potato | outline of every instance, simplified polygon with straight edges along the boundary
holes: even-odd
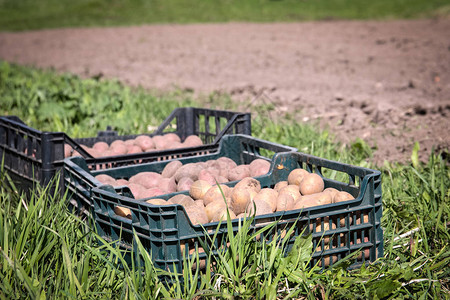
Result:
[[[177,185],[174,178],[160,178],[158,187],[162,189],[164,191],[168,193],[173,193],[177,191]]]
[[[229,169],[233,169],[233,168],[237,167],[236,161],[235,163],[231,158],[227,157],[221,157],[216,160],[220,165],[220,166],[229,170]],[[226,165],[227,165],[227,167],[223,167]]]
[[[205,205],[203,199],[197,199],[199,200],[195,200],[194,203],[194,204],[203,209],[204,209]]]
[[[308,195],[318,193],[323,191],[324,189],[324,182],[321,176],[315,173],[310,173],[305,175],[299,186],[300,188],[300,193],[303,195]]]
[[[255,159],[249,164],[250,176],[253,177],[261,176],[266,174],[270,171],[271,163],[268,161],[264,159]]]
[[[147,203],[155,205],[169,205],[174,204],[170,201],[167,201],[163,199],[159,198],[152,198],[154,199],[150,199],[146,201]]]
[[[211,187],[212,185],[207,182],[203,180],[198,180],[194,182],[193,183],[190,188],[189,191],[190,196],[195,200],[200,199],[204,198],[203,197],[206,193]]]
[[[288,185],[288,181],[280,181],[276,183],[274,187],[274,190],[278,192],[282,189],[280,188],[282,188]]]
[[[153,136],[152,141],[153,139],[154,144],[156,149],[160,150],[169,149],[170,147],[171,141],[166,139],[164,136],[158,135],[157,136]]]
[[[220,175],[217,179],[217,182],[221,183],[225,183],[229,182],[228,178],[221,176]]]
[[[142,150],[139,146],[135,145],[126,145],[127,149],[127,154],[143,153],[142,152]]]
[[[127,153],[127,146],[123,143],[121,144],[115,144],[115,145],[110,147],[109,149],[111,152],[112,156],[121,155],[123,155]]]
[[[95,178],[96,179],[100,182],[104,184],[114,185],[112,184],[115,183],[116,180],[112,177],[108,175],[104,174],[98,174],[100,175],[96,175]]]
[[[195,181],[188,177],[183,177],[185,178],[181,178],[177,184],[177,191],[179,192],[184,191],[189,191],[191,186],[193,183]]]
[[[309,172],[301,168],[298,168],[291,171],[288,176],[288,183],[292,185],[298,185],[298,187],[305,176],[305,175],[309,174]]]
[[[330,225],[330,219],[329,217],[325,217],[323,220],[323,225],[322,222],[322,221],[320,218],[316,219],[315,224],[315,231],[314,228],[314,224],[312,223],[310,224],[310,228],[311,232],[317,232],[328,231],[332,229],[336,229],[336,225],[332,220],[331,223],[331,228]],[[329,237],[328,236],[324,243],[328,243],[329,239]],[[323,226],[323,228],[322,229],[322,224]]]
[[[261,199],[253,199],[248,205],[245,211],[250,216],[254,214],[257,216],[260,215],[269,214],[273,213],[273,211],[271,205],[267,202]]]
[[[170,162],[169,162],[164,168],[161,174],[163,176],[161,177],[168,178],[173,177],[177,170],[182,166],[182,162],[178,161],[179,160],[175,160]]]
[[[183,143],[185,146],[186,147],[193,147],[202,146],[203,144],[203,142],[198,136],[194,135],[190,135],[185,139]]]
[[[114,211],[116,215],[130,219],[132,219],[132,217],[131,210],[127,208],[119,206],[116,206],[114,209]]]
[[[185,207],[186,212],[190,220],[193,225],[202,224],[208,223],[209,221],[208,217],[204,208],[201,208],[195,205],[193,205]]]
[[[281,193],[283,194],[279,194],[276,201],[277,204],[276,209],[277,213],[279,211],[283,211],[292,210],[294,206],[295,201],[292,195],[288,193]]]
[[[150,188],[159,186],[162,177],[159,173],[153,172],[141,172],[137,174],[131,177],[130,176],[129,182],[133,183],[137,183],[147,188]]]
[[[248,188],[236,188],[236,187],[232,190],[231,195],[231,208],[236,215],[238,215],[246,211],[247,207],[257,193],[254,189]]]
[[[283,194],[286,193],[292,196],[294,200],[294,202],[297,202],[301,195],[299,189],[300,188],[296,185],[287,185],[279,190],[279,194]]]
[[[334,199],[333,198],[334,202],[332,203],[339,203],[341,202],[355,199],[350,193],[343,191],[339,191],[339,192],[335,194]]]
[[[204,168],[212,168],[218,170],[221,168],[221,164],[216,160],[215,159],[212,159],[208,160],[202,164]]]
[[[216,184],[216,182],[218,175],[214,175],[213,173],[206,169],[204,169],[200,171],[198,175],[198,179],[209,183],[211,186],[215,184]]]
[[[180,138],[177,134],[173,133],[166,133],[164,136],[167,141],[175,143],[181,143],[181,139]]]
[[[216,214],[221,210],[222,210],[227,207],[226,203],[222,200],[217,200],[210,203],[205,206],[205,212],[208,218],[208,221],[211,222]]]
[[[182,194],[179,194],[172,197],[167,201],[169,201],[174,204],[178,204],[183,206],[185,207],[189,206],[194,205],[194,201],[190,196]]]
[[[337,255],[328,255],[324,257],[323,256],[323,261],[324,267],[327,267],[337,262]],[[320,259],[318,265],[320,267],[322,267],[322,259]]]
[[[141,195],[142,198],[140,199],[147,198],[163,195],[168,193],[167,192],[157,187],[152,187],[152,188],[145,189],[147,190]]]
[[[270,206],[272,210],[272,212],[276,211],[277,207],[277,202],[278,192],[270,188],[263,188],[254,198],[253,200],[262,200],[268,203]]]
[[[112,142],[109,148],[109,150],[113,151],[113,152],[118,154],[116,155],[122,155],[127,153],[127,147],[124,142],[125,141],[120,140],[116,140]]]
[[[129,145],[136,145],[135,142],[135,140],[133,139],[128,139],[124,141],[124,144],[128,146]]]
[[[329,188],[324,189],[324,192],[329,192],[331,194],[332,202],[333,203],[334,203],[334,199],[335,195],[339,192],[337,189],[329,187]]]
[[[299,209],[312,207],[320,205],[331,204],[331,197],[330,193],[324,192],[319,192],[321,193],[317,193],[303,196],[297,201],[296,202],[294,206],[294,209]]]
[[[228,197],[229,197],[231,193],[231,189],[228,186],[221,184],[217,185],[214,185],[207,191],[203,197],[203,199],[205,206],[214,201],[219,200],[223,201],[223,196]]]
[[[129,183],[128,186],[135,199],[142,199],[144,198],[146,193],[147,193],[147,189],[141,185],[136,183]]]
[[[227,209],[227,207],[225,207],[220,209],[213,215],[212,220],[212,222],[227,221],[227,214],[228,212],[230,216],[230,220],[236,219],[236,215],[234,213],[231,209]]]
[[[363,248],[356,259],[361,262],[363,253],[364,253],[364,258],[365,260],[369,260],[370,258],[370,248]],[[362,240],[361,238],[357,238],[356,245],[361,244],[362,244]],[[369,237],[365,236],[367,237],[364,237],[364,243],[368,243],[369,241]],[[353,241],[350,241],[351,246],[352,245],[354,244]]]
[[[240,165],[228,171],[228,179],[231,181],[235,181],[240,180],[247,177],[250,177],[250,170],[248,165]]]
[[[155,149],[155,145],[152,138],[146,135],[140,135],[136,137],[134,143],[138,146],[145,152],[152,149]]]
[[[194,163],[188,163],[190,164],[183,165],[179,168],[176,171],[174,175],[176,181],[178,182],[184,177],[188,177],[195,181],[198,179],[198,175],[201,170],[203,169],[201,166]]]
[[[245,177],[236,184],[234,188],[248,188],[253,190],[257,193],[259,193],[261,189],[261,186],[259,181],[251,177]]]
[[[92,157],[97,158],[102,156],[102,153],[96,149],[92,148],[87,148],[86,150]]]
[[[64,144],[64,157],[66,158],[72,156],[73,150],[72,146],[71,146],[68,144]]]
[[[129,183],[129,181],[125,179],[117,179],[116,182],[117,186],[127,186]]]
[[[109,149],[109,145],[105,142],[103,142],[99,141],[94,144],[92,148],[95,149],[101,153]]]

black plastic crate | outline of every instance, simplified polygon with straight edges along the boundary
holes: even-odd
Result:
[[[336,162],[297,152],[275,154],[269,175],[257,177],[263,187],[273,187],[277,181],[286,180],[290,171],[297,168],[302,168],[318,174],[324,178],[325,188],[330,187],[351,193],[356,199],[347,201],[303,209],[274,213],[255,217],[252,228],[256,230],[272,222],[278,222],[274,231],[270,231],[262,240],[272,240],[275,231],[282,235],[291,226],[295,226],[294,234],[289,238],[288,249],[292,246],[296,237],[304,232],[312,235],[315,250],[311,264],[318,264],[324,268],[328,265],[332,265],[341,259],[358,250],[363,250],[355,259],[349,268],[356,268],[367,262],[372,262],[383,256],[383,232],[381,226],[382,206],[381,183],[381,173],[378,171]],[[197,225],[191,223],[183,207],[179,205],[158,206],[149,204],[144,201],[135,200],[120,194],[130,192],[125,188],[114,188],[108,185],[92,188],[93,216],[99,233],[106,241],[117,241],[123,249],[133,249],[135,242],[133,231],[135,231],[145,249],[150,253],[155,266],[164,270],[181,271],[184,255],[189,256],[196,247],[201,248],[201,241],[205,241],[205,229],[210,237],[217,233],[216,247],[226,246],[227,224],[212,223]],[[115,206],[130,208],[132,220],[114,214]],[[239,229],[238,220],[232,220],[233,232]],[[205,252],[199,252],[199,258],[203,261],[207,259]],[[168,200],[172,195],[154,197]],[[234,186],[235,182],[226,185]]]
[[[238,164],[248,164],[255,159],[260,158],[270,160],[276,153],[297,151],[295,148],[274,143],[246,135],[225,135],[217,145],[209,145],[183,150],[162,153],[163,157],[156,156],[146,159],[147,163],[123,164],[123,161],[113,161],[109,162],[109,158],[88,159],[86,160],[80,157],[76,157],[66,158],[64,166],[65,171],[64,182],[65,187],[68,192],[71,199],[71,206],[78,209],[78,213],[88,213],[88,210],[93,207],[91,197],[91,191],[93,187],[98,187],[102,185],[95,177],[100,174],[105,174],[115,178],[123,178],[127,179],[138,173],[148,171],[161,173],[166,165],[175,159],[180,161],[184,164],[195,162],[205,161],[222,157],[229,157]],[[128,191],[127,187],[122,191]],[[178,194],[173,192],[171,195]],[[173,159],[168,160],[169,157]]]
[[[13,116],[0,117],[0,156],[3,160],[5,169],[10,175],[17,187],[27,191],[37,184],[45,185],[62,170],[64,157],[64,144],[68,144],[85,158],[93,159],[91,155],[82,148],[81,144],[91,147],[95,143],[101,141],[108,143],[118,139],[125,140],[137,137],[139,135],[124,135],[120,136],[114,131],[108,130],[99,132],[97,137],[88,138],[72,139],[63,132],[43,132],[29,127],[17,117]],[[249,113],[242,113],[227,111],[188,107],[175,109],[153,133],[145,135],[152,136],[170,133],[176,133],[183,140],[190,135],[198,135],[202,140],[205,148],[217,146],[221,138],[226,134],[246,134],[251,135],[251,117]],[[104,168],[108,167],[115,163],[123,165],[133,164],[137,162],[153,161],[155,156],[160,160],[169,159],[179,152],[185,156],[189,156],[190,151],[198,151],[194,147],[172,150],[166,150],[126,155],[112,156],[103,158]]]

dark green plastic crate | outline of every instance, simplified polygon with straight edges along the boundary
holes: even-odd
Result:
[[[123,178],[127,179],[140,172],[145,172],[149,171],[154,172],[161,173],[166,165],[175,159],[179,160],[184,164],[205,161],[222,157],[229,157],[238,164],[248,164],[255,159],[262,158],[270,161],[275,153],[296,151],[297,149],[244,135],[236,134],[238,135],[227,135],[222,138],[218,145],[212,145],[193,148],[185,151],[173,151],[172,160],[163,160],[155,156],[153,162],[141,163],[119,167],[113,167],[105,169],[105,164],[103,159],[94,159],[86,160],[80,157],[74,157],[65,159],[64,184],[68,192],[71,199],[71,205],[79,210],[79,213],[87,213],[92,206],[91,195],[91,188],[103,185],[93,177],[102,173],[109,175],[116,179]],[[168,159],[167,151],[164,158]],[[173,192],[171,195],[178,194]]]
[[[354,268],[383,256],[383,232],[381,226],[382,206],[381,183],[381,172],[328,160],[301,153],[296,152],[275,154],[269,175],[257,177],[263,187],[273,187],[277,182],[286,180],[290,171],[296,168],[303,168],[311,172],[315,172],[322,176],[325,182],[325,187],[331,187],[351,193],[356,199],[344,202],[270,214],[255,217],[253,229],[260,228],[269,222],[278,222],[274,232],[262,238],[269,241],[276,231],[280,233],[296,223],[294,235],[290,240],[288,248],[292,246],[296,237],[304,232],[312,234],[315,250],[311,263],[325,266],[328,259],[332,258],[330,265],[356,251],[362,250],[361,255],[355,258],[350,268]],[[133,231],[135,231],[145,249],[149,252],[156,267],[166,270],[181,270],[183,253],[188,256],[190,248],[201,247],[200,240],[205,240],[205,228],[211,237],[216,233],[218,222],[199,225],[192,225],[183,207],[179,205],[156,206],[118,194],[128,191],[110,186],[103,186],[92,189],[93,215],[99,234],[108,241],[117,241],[123,249],[133,249],[135,242]],[[226,244],[227,224],[221,224],[217,236],[216,247]],[[132,220],[116,215],[113,210],[117,206],[129,208],[132,214]],[[323,225],[328,218],[330,231],[317,230],[316,225],[319,219]],[[238,230],[238,220],[232,220],[233,232]],[[200,260],[206,260],[205,253],[199,253]],[[169,199],[172,195],[164,195],[155,198]],[[226,185],[234,186],[235,182]],[[343,225],[339,224],[342,219]],[[336,227],[331,226],[335,223]]]
[[[191,149],[194,154],[199,150],[195,147],[172,150],[166,150],[106,157],[99,159],[95,159],[82,148],[81,144],[90,146],[99,141],[110,143],[116,139],[125,140],[134,138],[139,135],[124,135],[120,136],[114,131],[110,130],[99,132],[97,137],[72,139],[63,132],[43,132],[28,126],[16,116],[1,116],[0,121],[0,158],[3,159],[4,167],[18,188],[26,191],[32,189],[36,184],[47,185],[55,175],[59,175],[63,168],[64,152],[64,144],[69,144],[85,158],[103,162],[96,165],[97,168],[107,168],[119,165],[128,165],[140,162],[169,159],[181,152],[183,156],[188,156]],[[246,134],[251,135],[251,117],[249,113],[244,113],[200,108],[186,107],[174,109],[170,114],[153,133],[145,135],[152,136],[174,132],[183,140],[190,135],[198,135],[204,143],[206,148],[217,146],[221,138],[226,134]]]

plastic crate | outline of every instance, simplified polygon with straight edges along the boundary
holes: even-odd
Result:
[[[54,176],[63,168],[64,152],[64,144],[69,144],[85,158],[93,158],[80,145],[84,144],[90,146],[99,141],[110,143],[117,139],[125,140],[137,137],[139,135],[126,135],[120,136],[114,131],[108,130],[99,132],[97,137],[88,138],[72,139],[63,132],[43,132],[29,127],[17,117],[13,116],[0,117],[0,158],[3,158],[4,167],[18,187],[26,191],[38,184],[47,185]],[[198,135],[203,141],[206,148],[216,145],[225,134],[246,134],[251,135],[251,118],[249,113],[242,113],[227,111],[188,107],[175,109],[153,133],[147,136],[161,135],[172,132],[177,134],[183,140],[190,135]],[[178,152],[182,152],[187,157],[192,148],[167,150],[127,155],[113,156],[105,158],[104,168],[115,162],[119,162],[123,165],[131,164],[148,160],[152,161],[155,156],[160,160],[169,159]]]
[[[65,169],[64,184],[68,192],[71,199],[71,206],[78,209],[78,213],[88,213],[88,210],[93,207],[91,199],[91,189],[103,185],[94,176],[101,174],[106,174],[116,178],[129,178],[137,173],[149,171],[154,172],[161,173],[166,165],[175,158],[185,164],[216,159],[220,157],[229,157],[238,164],[248,164],[255,159],[260,158],[269,160],[273,157],[275,153],[297,151],[295,148],[274,143],[244,135],[227,135],[222,138],[218,145],[213,145],[198,147],[181,151],[173,151],[173,155],[168,155],[168,151],[164,153],[164,158],[172,157],[172,160],[162,160],[161,157],[156,156],[152,158],[153,162],[139,163],[118,167],[122,162],[113,162],[116,167],[107,169],[104,167],[110,163],[105,163],[108,159],[102,158],[86,160],[80,157],[74,157],[65,159]],[[171,195],[178,194],[173,192]]]
[[[366,262],[372,262],[383,255],[383,232],[381,226],[382,206],[381,183],[381,173],[378,171],[336,162],[301,153],[280,153],[275,155],[268,175],[257,177],[263,187],[272,187],[279,181],[286,180],[290,171],[296,168],[302,168],[323,176],[326,188],[331,187],[351,193],[356,198],[353,200],[303,209],[280,212],[255,217],[252,228],[256,230],[272,222],[278,222],[273,231],[261,239],[270,241],[276,232],[283,234],[288,227],[296,225],[288,244],[288,249],[294,244],[295,237],[303,233],[311,233],[315,250],[311,264],[318,264],[324,268],[328,265],[332,265],[355,251],[363,250],[349,268],[355,268]],[[226,246],[227,224],[210,223],[199,225],[192,224],[182,206],[178,205],[157,206],[118,195],[128,190],[105,185],[92,189],[93,215],[98,232],[106,241],[117,241],[123,249],[136,249],[133,231],[135,231],[145,249],[149,252],[156,267],[166,270],[181,271],[183,254],[187,257],[197,247],[201,247],[200,241],[205,241],[205,229],[210,237],[217,233],[216,247]],[[132,220],[114,214],[114,209],[117,205],[131,209]],[[238,220],[232,220],[233,232],[239,229]],[[206,254],[202,251],[198,256],[203,261],[207,259]],[[157,198],[169,199],[172,195],[157,196]],[[226,185],[234,186],[235,182]],[[327,222],[329,231],[325,228]]]

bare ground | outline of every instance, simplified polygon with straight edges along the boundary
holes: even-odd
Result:
[[[279,112],[298,110],[295,116],[299,122],[319,121],[344,143],[350,143],[359,137],[377,148],[373,160],[379,164],[385,160],[404,162],[409,160],[414,142],[420,142],[420,158],[425,160],[433,148],[449,151],[450,141],[450,19],[434,20],[392,21],[335,21],[280,24],[247,24],[243,23],[192,25],[159,25],[135,27],[46,30],[20,33],[0,33],[0,59],[12,62],[40,67],[52,67],[60,71],[68,71],[84,76],[101,76],[118,79],[128,84],[167,90],[178,88],[193,90],[198,93],[227,92],[236,100],[253,99],[254,103],[274,102]]]

